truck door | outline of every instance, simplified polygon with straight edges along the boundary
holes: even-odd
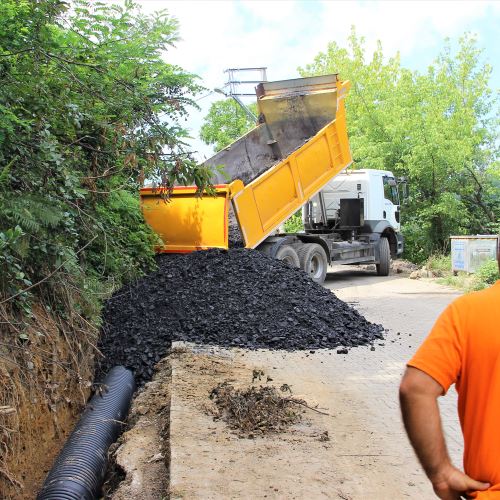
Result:
[[[400,229],[400,203],[397,183],[393,177],[385,176],[383,177],[384,193],[384,219],[388,221],[391,226],[398,232]]]

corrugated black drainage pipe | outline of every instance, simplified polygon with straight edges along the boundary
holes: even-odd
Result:
[[[93,396],[76,426],[56,460],[52,469],[49,473],[42,488],[37,496],[37,500],[93,500],[99,497],[102,484],[106,472],[108,448],[119,436],[123,422],[127,415],[135,388],[135,382],[132,372],[121,366],[116,366],[110,371],[103,382],[102,389]]]

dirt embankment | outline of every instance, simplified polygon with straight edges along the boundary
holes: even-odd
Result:
[[[16,315],[4,308],[0,309],[2,339],[0,346],[0,498],[21,500],[34,498],[55,458],[73,427],[88,397],[92,378],[94,350],[89,342],[95,342],[96,332],[81,325],[70,324],[47,311],[41,304],[35,304],[32,309],[32,317]]]

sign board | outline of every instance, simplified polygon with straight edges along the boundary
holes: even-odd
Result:
[[[498,236],[493,235],[479,235],[475,236],[451,236],[451,251],[452,271],[464,271],[470,273],[474,273],[486,260],[496,259],[497,245]]]
[[[460,239],[454,240],[452,237],[451,244],[451,253],[452,267],[452,271],[466,271],[466,266],[467,254],[466,256],[467,249],[466,244],[466,240]]]

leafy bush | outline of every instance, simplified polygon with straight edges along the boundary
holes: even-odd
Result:
[[[466,292],[483,289],[493,284],[496,280],[500,279],[498,268],[498,264],[496,260],[488,260],[473,274],[461,271],[454,273],[451,270],[451,256],[438,254],[430,257],[425,263],[425,267],[439,277],[439,283],[457,288]]]
[[[408,260],[417,264],[423,264],[428,259],[430,251],[426,234],[426,229],[428,229],[428,224],[424,223],[419,223],[416,221],[409,221],[402,225],[401,231],[404,237],[404,253],[403,257]]]
[[[300,209],[293,215],[284,223],[285,231],[287,233],[295,233],[303,230],[304,229],[303,225],[302,216],[302,210]]]
[[[493,284],[500,279],[498,264],[496,260],[488,260],[482,264],[475,274],[473,287],[475,290],[479,290]]]
[[[12,229],[8,229],[0,233],[0,288],[8,293],[13,295],[19,292],[20,289],[29,287],[32,283],[26,276],[21,267],[21,260],[26,250],[23,240],[24,234],[21,227],[17,226]],[[20,297],[25,300],[29,295],[25,293]]]
[[[184,142],[188,132],[179,126],[200,87],[196,76],[164,61],[167,53],[178,37],[178,22],[165,11],[146,16],[132,0],[125,0],[120,6],[104,2],[73,1],[71,6],[58,0],[2,0],[0,7],[0,299],[15,305],[31,297],[21,291],[34,284],[30,292],[51,301],[61,315],[70,308],[95,324],[102,298],[124,281],[132,279],[154,264],[152,247],[158,240],[143,220],[139,206],[138,189],[145,176],[168,188],[176,181],[197,184],[201,189],[209,184],[210,171],[195,164]]]
[[[428,258],[425,265],[426,268],[434,272],[438,275],[442,275],[446,273],[451,273],[451,255],[436,254]]]

